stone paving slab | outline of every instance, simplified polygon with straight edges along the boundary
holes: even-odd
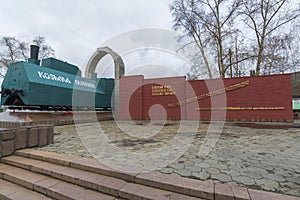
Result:
[[[227,183],[231,185],[241,186],[245,186],[249,188],[286,194],[300,197],[300,128],[270,129],[256,129],[237,126],[232,123],[228,123],[222,128],[222,132],[216,144],[207,155],[199,155],[199,149],[204,142],[207,132],[210,127],[210,123],[201,123],[195,133],[195,137],[190,146],[178,159],[171,163],[166,163],[166,166],[156,170],[162,173],[171,174],[176,174],[180,176],[201,180],[211,180],[215,183]],[[142,150],[148,152],[155,151],[165,145],[176,136],[180,123],[175,121],[165,122],[169,125],[162,127],[159,132],[151,137],[141,138],[137,137],[140,130],[148,131],[147,126],[151,123],[143,121],[135,124],[136,130],[132,128],[133,122],[120,122],[123,123],[130,123],[131,131],[132,135],[126,134],[126,131],[122,130],[112,121],[99,122],[102,129],[103,129],[110,143],[121,149],[134,153],[138,152]],[[46,147],[40,148],[40,150],[82,157],[91,158],[98,152],[88,151],[81,139],[78,135],[89,137],[97,142],[96,131],[99,127],[99,123],[88,123],[55,127],[55,143]],[[125,164],[130,160],[130,154],[124,157],[116,156],[112,153],[106,155],[112,162],[116,160]],[[144,158],[141,162],[135,161],[139,166],[150,165],[155,165],[155,163],[147,162]],[[161,163],[165,161],[159,155],[152,157]],[[180,132],[180,134],[191,134],[188,129]],[[84,134],[79,134],[77,130],[84,130]],[[156,129],[154,125],[149,128]]]

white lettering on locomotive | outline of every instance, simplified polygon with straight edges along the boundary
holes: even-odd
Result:
[[[81,86],[92,88],[96,88],[95,84],[87,82],[80,80],[75,80],[75,84]]]
[[[57,75],[44,72],[38,71],[38,73],[39,77],[44,79],[51,80],[55,81],[62,82],[66,83],[71,84],[71,80],[70,82],[69,78],[61,76],[57,76]]]

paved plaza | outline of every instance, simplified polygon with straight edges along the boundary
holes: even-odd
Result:
[[[154,169],[163,173],[171,174],[171,173],[186,177],[203,180],[209,180],[263,190],[293,195],[300,197],[300,129],[287,126],[256,126],[249,124],[224,123],[205,123],[170,121],[164,123],[159,121],[153,122],[144,121],[126,122],[103,121],[98,123],[94,123],[60,126],[55,126],[55,143],[42,148],[42,150],[84,157],[94,157],[105,163],[133,166],[150,170]]]

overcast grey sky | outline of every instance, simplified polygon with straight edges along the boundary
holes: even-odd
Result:
[[[90,54],[101,44],[112,37],[121,33],[142,28],[148,28],[171,29],[172,25],[172,17],[169,10],[169,5],[172,0],[112,0],[108,1],[100,0],[11,0],[2,0],[0,5],[1,9],[0,15],[1,29],[1,36],[15,36],[17,39],[29,42],[32,40],[33,36],[40,35],[45,37],[47,41],[55,51],[57,57],[80,66],[84,65]]]

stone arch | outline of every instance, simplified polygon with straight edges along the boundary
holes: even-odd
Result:
[[[95,72],[97,65],[102,58],[107,55],[110,55],[113,59],[114,63],[115,77],[115,83],[114,94],[112,97],[112,105],[114,118],[118,119],[119,117],[119,78],[124,75],[125,71],[125,66],[121,56],[108,47],[99,47],[89,59],[85,70],[85,77],[87,78],[91,78],[93,73]]]
[[[86,78],[90,78],[92,77],[92,73],[94,73],[97,65],[102,58],[107,55],[109,55],[113,58],[115,71],[115,79],[116,81],[119,80],[119,77],[124,75],[125,69],[124,63],[120,55],[118,54],[108,47],[101,47],[96,50],[96,52],[89,58],[85,71],[85,76]]]

